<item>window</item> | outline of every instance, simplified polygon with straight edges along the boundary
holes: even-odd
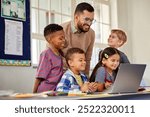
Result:
[[[67,21],[71,20],[72,17],[74,12],[74,9],[78,3],[83,2],[87,2],[94,6],[95,10],[95,17],[96,21],[93,25],[92,23],[92,28],[95,30],[96,38],[94,47],[93,52],[91,64],[91,69],[94,67],[98,60],[98,54],[99,50],[105,47],[106,47],[107,43],[108,34],[110,33],[110,25],[111,27],[110,20],[110,4],[109,0],[31,0],[31,11],[32,17],[31,15],[32,21],[32,46],[32,63],[34,64],[38,64],[39,55],[43,49],[44,50],[46,47],[46,42],[43,36],[43,30],[46,25],[50,23],[56,23],[60,24]]]
[[[52,23],[56,23],[61,24],[63,22],[67,21],[71,19],[71,0],[37,0],[31,0],[31,21],[32,27],[31,25],[32,31],[32,63],[33,65],[37,65],[39,60],[39,56],[43,49],[44,50],[46,47],[46,42],[43,36],[43,30],[46,25]]]

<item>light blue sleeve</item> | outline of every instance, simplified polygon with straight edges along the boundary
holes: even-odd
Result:
[[[97,69],[95,80],[96,82],[105,83],[105,68],[104,67],[100,67],[99,69],[98,67],[98,71]]]
[[[61,79],[57,86],[56,91],[65,92],[65,93],[69,92],[71,86],[69,78],[64,74]]]

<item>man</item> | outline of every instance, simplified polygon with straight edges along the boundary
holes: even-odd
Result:
[[[89,75],[90,65],[91,58],[93,49],[93,47],[95,39],[95,33],[90,27],[94,21],[94,8],[89,4],[85,2],[81,2],[83,3],[78,4],[75,10],[74,15],[74,20],[72,21],[67,22],[63,24],[62,25],[64,29],[65,34],[67,43],[67,47],[63,50],[64,54],[65,55],[68,49],[74,47],[80,48],[85,51],[86,57],[86,63],[87,61],[85,73],[88,75]]]

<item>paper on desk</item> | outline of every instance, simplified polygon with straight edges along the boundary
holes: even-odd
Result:
[[[86,94],[87,93],[82,93],[82,91],[80,91],[72,90],[68,92],[68,96],[85,96]]]
[[[100,93],[92,94],[88,94],[84,96],[89,97],[106,97],[113,96],[107,93],[103,93],[99,92]]]
[[[26,98],[39,97],[46,97],[48,96],[42,93],[17,93],[13,95],[10,96],[17,98]]]
[[[15,92],[12,90],[0,90],[0,96],[9,96],[13,94]]]

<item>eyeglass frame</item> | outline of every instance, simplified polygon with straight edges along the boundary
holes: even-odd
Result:
[[[95,19],[91,19],[87,17],[83,17],[83,21],[88,23],[89,24],[93,24],[97,21]]]

